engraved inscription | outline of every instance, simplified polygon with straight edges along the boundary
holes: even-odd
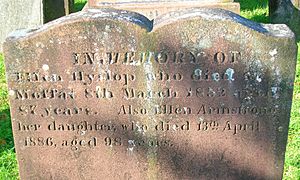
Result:
[[[218,51],[211,54],[206,52],[171,52],[167,51],[153,52],[103,52],[99,51],[73,52],[70,58],[73,66],[68,70],[66,75],[60,76],[61,72],[53,72],[53,74],[44,74],[39,72],[25,73],[15,73],[15,80],[18,84],[33,83],[48,83],[54,85],[46,88],[17,88],[10,90],[10,94],[15,100],[22,101],[36,100],[37,104],[25,105],[20,105],[17,112],[22,116],[37,116],[46,120],[46,123],[39,120],[35,123],[27,123],[21,120],[15,121],[18,131],[29,132],[47,131],[52,134],[59,134],[65,132],[73,132],[81,137],[66,138],[62,141],[58,141],[53,137],[39,137],[29,136],[24,139],[24,146],[32,148],[43,147],[68,147],[75,151],[81,148],[90,148],[100,146],[125,146],[130,151],[138,147],[164,146],[169,147],[175,146],[171,139],[129,139],[120,136],[116,134],[134,132],[143,133],[151,131],[163,133],[173,132],[178,134],[193,131],[200,133],[210,133],[217,132],[235,136],[243,134],[256,134],[262,131],[261,122],[257,121],[242,122],[232,121],[225,116],[220,120],[203,120],[204,117],[218,115],[241,116],[265,116],[277,114],[279,109],[275,106],[236,103],[232,104],[226,104],[226,98],[239,99],[247,99],[250,95],[253,100],[263,98],[276,98],[280,95],[280,91],[274,87],[268,89],[256,87],[252,88],[248,86],[238,88],[232,85],[236,80],[253,81],[260,83],[264,81],[264,73],[253,79],[256,75],[251,72],[238,73],[237,66],[242,59],[242,52],[234,51]],[[76,103],[69,105],[38,103],[57,99],[66,102],[74,102],[82,99],[99,102],[99,104],[80,105]],[[101,118],[104,112],[99,105],[105,105],[109,102],[116,103],[113,112],[117,115],[105,120]],[[130,123],[125,123],[119,120],[129,117],[142,117],[148,118],[156,116],[155,123],[144,123],[134,120]],[[157,82],[167,86],[159,88],[153,88],[147,85],[145,89],[137,86],[141,82],[150,83]],[[107,134],[103,138],[87,136],[85,135],[93,132],[97,132]],[[132,66],[135,70],[129,69],[125,71],[118,70],[117,66]],[[183,118],[178,121],[164,120],[166,116],[173,116],[177,118]],[[175,84],[179,83],[190,82],[194,85],[180,87]],[[153,102],[151,106],[135,103],[144,101]],[[144,69],[156,64],[160,66],[150,71]],[[193,71],[183,71],[175,67],[188,67]],[[66,118],[73,118],[80,117],[80,120],[66,122]],[[73,85],[66,88],[62,82],[68,82]],[[218,100],[219,104],[210,104],[205,102]],[[191,104],[195,101],[199,102],[197,106]],[[169,69],[170,64],[176,68]],[[206,86],[202,83],[211,83]],[[143,70],[141,74],[136,72]],[[62,77],[70,78],[62,80]],[[185,102],[180,100],[189,100]]]
[[[179,64],[185,64],[189,63],[194,64],[200,64],[209,59],[209,55],[205,52],[174,52],[170,52],[163,51],[159,52],[76,52],[72,53],[71,59],[74,66],[82,66],[100,64],[113,65],[111,64],[118,65],[126,65],[139,66],[145,63],[157,63],[162,65],[170,63]],[[221,51],[215,53],[211,56],[209,60],[211,63],[222,64],[227,64],[236,63],[240,61],[242,57],[241,52],[237,51],[230,51],[226,53]]]

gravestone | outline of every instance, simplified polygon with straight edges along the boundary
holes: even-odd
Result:
[[[88,0],[87,7],[83,8],[86,9],[90,7],[95,8],[112,8],[128,10],[140,13],[150,19],[153,19],[162,14],[173,11],[177,11],[190,8],[219,8],[229,10],[236,13],[240,14],[240,7],[239,3],[234,2],[234,0],[164,0],[160,1],[156,0],[116,0],[118,1],[112,0]]]
[[[21,179],[266,179],[278,180],[282,178],[284,160],[292,98],[297,48],[294,35],[286,25],[257,24],[228,11],[217,9],[196,9],[176,12],[164,15],[152,21],[139,14],[122,10],[108,9],[90,9],[53,21],[35,30],[20,30],[8,37],[5,43],[5,60],[15,146],[20,170]]]
[[[299,9],[300,9],[300,0],[292,0],[293,5]]]
[[[296,37],[299,42],[300,38],[300,13],[299,6],[297,6],[298,2],[297,4],[298,1],[284,0],[270,0],[269,3],[269,13],[270,19],[272,23],[283,24],[287,24],[292,31],[296,34]]]
[[[269,12],[271,20],[272,21],[276,21],[287,22],[294,18],[293,16],[297,15],[299,14],[300,2],[299,0],[270,0],[269,3]]]
[[[63,2],[67,0],[7,0],[2,0],[0,6],[0,22],[1,26],[0,31],[0,52],[2,52],[2,44],[9,33],[17,29],[24,28],[33,28],[41,25],[45,22],[48,22],[69,13],[72,6],[73,0],[69,0],[67,4]],[[68,5],[68,9],[65,9],[66,5]]]

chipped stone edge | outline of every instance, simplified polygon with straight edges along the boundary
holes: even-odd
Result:
[[[182,11],[176,11],[165,14],[160,16],[154,20],[153,31],[161,27],[181,20],[194,18],[198,18],[200,17],[204,19],[210,20],[229,21],[234,22],[263,34],[276,37],[291,38],[291,39],[296,38],[294,34],[287,25],[283,24],[268,24],[258,23],[247,19],[239,15],[227,10],[215,8],[214,9],[204,8],[193,8],[191,9],[186,9]]]
[[[13,41],[23,39],[29,38],[41,32],[51,29],[55,28],[55,27],[64,25],[69,24],[80,21],[92,20],[109,19],[121,21],[125,21],[136,24],[143,28],[144,28],[148,31],[151,31],[153,23],[149,19],[142,15],[137,13],[124,10],[111,9],[107,8],[99,9],[100,8],[94,9],[90,8],[85,11],[81,11],[55,20],[43,25],[33,29],[20,29],[16,30],[9,34],[4,42],[5,43],[9,41]]]

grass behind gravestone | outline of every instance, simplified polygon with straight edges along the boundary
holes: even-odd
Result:
[[[18,171],[15,152],[14,149],[13,135],[12,134],[10,119],[10,115],[9,111],[7,87],[5,77],[5,73],[3,59],[3,57],[0,53],[0,180],[3,180],[18,179]]]
[[[300,41],[298,41],[298,52],[296,72],[296,76],[294,90],[292,109],[291,114],[289,130],[288,143],[286,151],[285,160],[284,175],[283,180],[300,180],[300,47]],[[268,0],[239,0],[241,7],[241,15],[251,20],[262,23],[269,23],[268,10]]]
[[[87,2],[87,0],[75,0],[74,8],[74,12],[78,12],[79,11],[84,7]]]
[[[293,102],[290,121],[289,130],[288,143],[285,158],[284,180],[299,180],[300,178],[300,40],[298,43],[298,54],[296,72],[296,76],[294,88]]]
[[[7,97],[7,88],[4,71],[3,57],[0,53],[0,180],[13,180],[18,179],[18,170],[14,148],[13,142],[13,138],[11,128],[9,109]],[[294,93],[293,99],[293,103],[289,133],[287,150],[286,155],[284,176],[284,180],[296,180],[300,179],[300,53],[298,53],[298,61]],[[238,0],[241,4],[241,15],[245,17],[254,21],[260,22],[267,23],[269,22],[268,15],[268,11],[267,0]],[[78,11],[84,6],[86,0],[75,0],[75,10]],[[298,47],[300,46],[300,42],[298,42]]]
[[[235,2],[239,2],[240,3],[241,11],[241,16],[245,17],[253,21],[264,23],[269,23],[268,10],[268,0],[238,0]]]

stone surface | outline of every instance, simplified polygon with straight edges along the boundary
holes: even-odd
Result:
[[[185,9],[194,8],[219,8],[228,10],[240,14],[240,7],[239,3],[234,3],[233,0],[165,0],[161,1],[153,0],[139,0],[135,1],[129,0],[108,1],[102,0],[88,0],[87,6],[94,8],[113,8],[127,10],[137,12],[145,16],[150,19],[154,19],[160,15],[173,11],[177,11]]]
[[[2,52],[2,44],[4,41],[7,35],[12,31],[19,28],[32,28],[43,23],[43,17],[41,16],[42,8],[41,2],[37,1],[27,0],[13,0],[15,1],[3,0],[5,1],[1,1],[0,10],[0,22],[1,26],[0,31],[0,52]]]
[[[36,30],[20,30],[11,35],[5,42],[5,61],[9,91],[13,131],[21,179],[191,179],[281,179],[282,175],[292,97],[297,48],[293,34],[286,25],[274,25],[256,24],[228,11],[221,10],[197,9],[168,14],[151,21],[138,14],[125,11],[105,9],[89,9],[52,22]]]
[[[299,9],[300,9],[300,0],[292,0],[293,5]]]
[[[283,24],[287,24],[296,35],[297,40],[299,41],[300,39],[300,10],[294,5],[297,5],[297,1],[285,0],[270,0],[269,3],[269,13],[270,19],[272,23]]]
[[[26,28],[33,28],[41,25],[45,22],[48,22],[55,19],[65,15],[64,0],[44,0],[46,1],[40,0],[2,0],[0,6],[0,22],[1,26],[0,31],[0,52],[2,52],[2,44],[9,33],[17,29]],[[73,0],[69,0],[65,5],[69,4],[68,7],[72,7]],[[69,13],[69,8],[65,10]]]
[[[270,0],[269,3],[269,11],[271,19],[271,20],[282,19],[281,21],[284,21],[282,20],[286,19],[285,22],[288,22],[293,16],[295,12],[299,12],[299,0]]]

